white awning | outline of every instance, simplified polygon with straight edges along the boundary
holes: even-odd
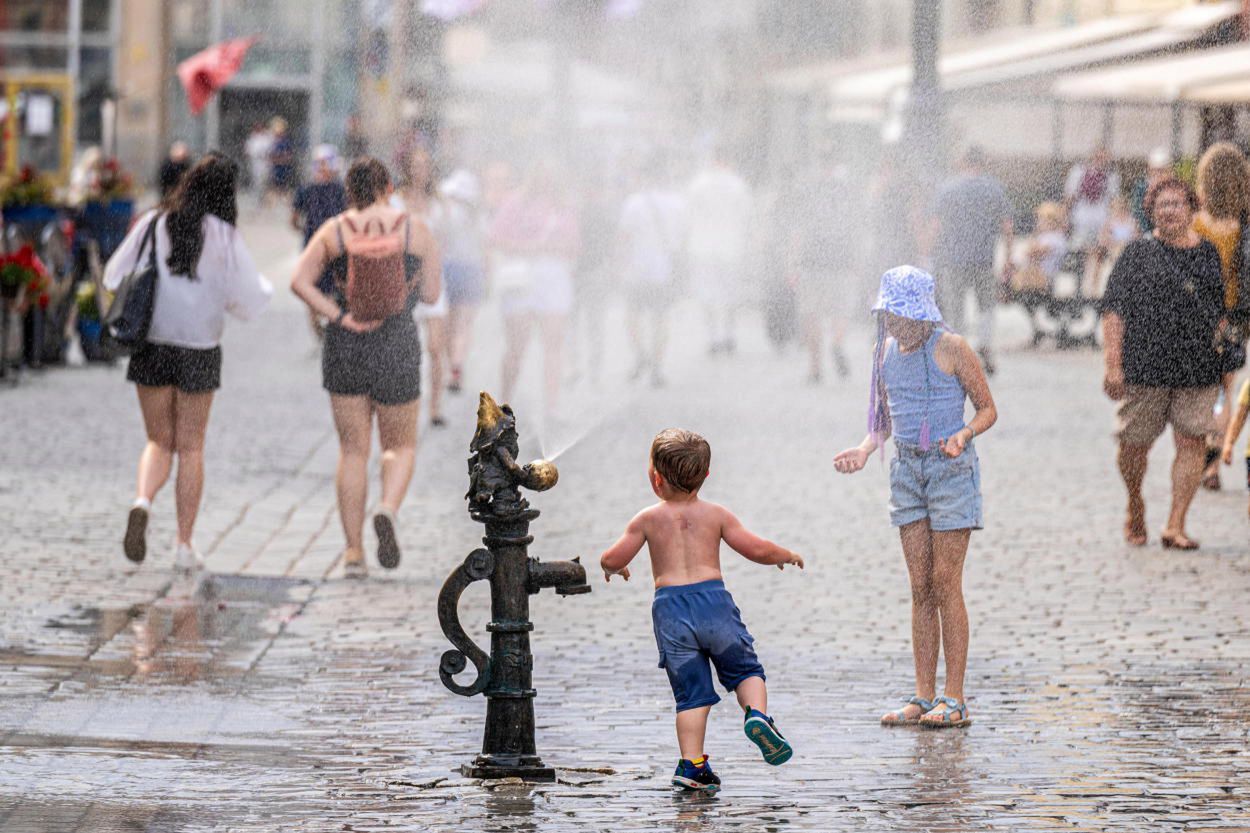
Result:
[[[1158,26],[1161,16],[1156,14],[1142,14],[1102,19],[1074,26],[1039,29],[1031,28],[996,34],[990,42],[946,54],[939,59],[938,66],[943,88],[952,88],[962,75],[991,71],[1019,62],[1146,32]],[[834,102],[885,102],[901,88],[909,87],[912,79],[912,65],[906,61],[877,69],[840,75],[830,81],[829,92]]]
[[[1157,27],[1148,31],[1037,56],[1007,64],[960,74],[944,85],[948,89],[964,89],[1008,82],[1103,64],[1171,49],[1199,38],[1218,25],[1239,13],[1241,5],[1240,0],[1190,6],[1164,15],[1157,21]]]
[[[1052,88],[1056,96],[1065,100],[1110,102],[1169,103],[1184,101],[1213,101],[1209,96],[1214,89],[1250,79],[1250,44],[1238,44],[1139,62],[1127,66],[1084,72],[1057,80]]]
[[[1250,103],[1250,73],[1246,77],[1237,80],[1222,82],[1206,86],[1199,86],[1187,91],[1185,100],[1207,104],[1239,104]]]

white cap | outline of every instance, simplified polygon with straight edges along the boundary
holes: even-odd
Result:
[[[314,160],[318,162],[335,162],[338,157],[338,152],[336,147],[330,144],[320,144],[315,147],[313,155]]]
[[[1165,147],[1157,147],[1150,152],[1148,159],[1148,167],[1155,169],[1171,168],[1173,164],[1173,159],[1171,154]]]
[[[480,190],[477,178],[470,172],[464,169],[457,169],[441,183],[438,190],[441,195],[447,198],[455,199],[472,204],[478,201],[480,194]]]

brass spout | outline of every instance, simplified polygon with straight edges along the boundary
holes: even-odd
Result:
[[[531,559],[528,565],[527,591],[531,594],[536,594],[544,587],[554,587],[558,595],[577,595],[591,592],[591,588],[587,582],[585,569],[580,563],[580,558],[575,558],[571,561],[540,562],[536,559]]]
[[[545,491],[555,486],[558,480],[558,471],[554,463],[544,460],[536,460],[523,467],[525,474],[523,485],[527,488],[534,491]]]

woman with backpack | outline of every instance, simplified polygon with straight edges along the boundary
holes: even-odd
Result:
[[[146,530],[152,501],[169,477],[177,456],[175,569],[191,575],[203,566],[191,540],[203,489],[205,433],[214,392],[220,385],[222,356],[220,346],[226,312],[246,321],[267,306],[273,286],[260,274],[237,228],[237,165],[216,152],[207,154],[185,174],[163,210],[152,210],[137,221],[106,266],[103,283],[107,290],[116,291],[126,276],[150,262],[157,271],[155,299],[145,341],[132,352],[126,379],[135,383],[148,439],[138,464],[137,493],[124,538],[124,552],[131,561],[142,562],[146,555]]]
[[[406,492],[414,469],[420,389],[420,340],[413,312],[418,302],[436,302],[441,290],[439,253],[430,231],[418,217],[389,205],[390,177],[380,161],[367,157],[354,161],[345,178],[349,209],[323,225],[310,241],[296,265],[291,290],[328,323],[322,357],[323,387],[329,392],[334,421],[341,445],[336,482],[340,513],[347,544],[343,557],[346,576],[356,578],[367,575],[363,547],[363,530],[367,497],[367,468],[375,412],[382,449],[381,502],[372,522],[378,538],[378,562],[387,570],[397,566],[400,559],[395,518]],[[326,268],[334,275],[333,290],[328,295],[317,288],[317,279]]]

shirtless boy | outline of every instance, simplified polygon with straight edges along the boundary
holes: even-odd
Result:
[[[765,675],[752,646],[754,642],[722,580],[719,557],[721,540],[748,560],[784,569],[785,565],[805,566],[802,557],[753,534],[726,508],[700,500],[697,494],[709,471],[711,449],[705,438],[686,430],[668,429],[654,437],[648,473],[651,487],[661,501],[635,515],[621,538],[600,557],[607,582],[614,574],[629,580],[629,564],[644,544],[648,545],[656,589],[652,610],[654,630],[660,657],[676,699],[676,728],[681,758],[671,782],[678,787],[712,793],[722,784],[711,768],[703,748],[710,707],[721,700],[713,688],[710,662],[726,690],[734,692],[745,713],[744,731],[770,765],[781,765],[794,754],[768,714]]]

